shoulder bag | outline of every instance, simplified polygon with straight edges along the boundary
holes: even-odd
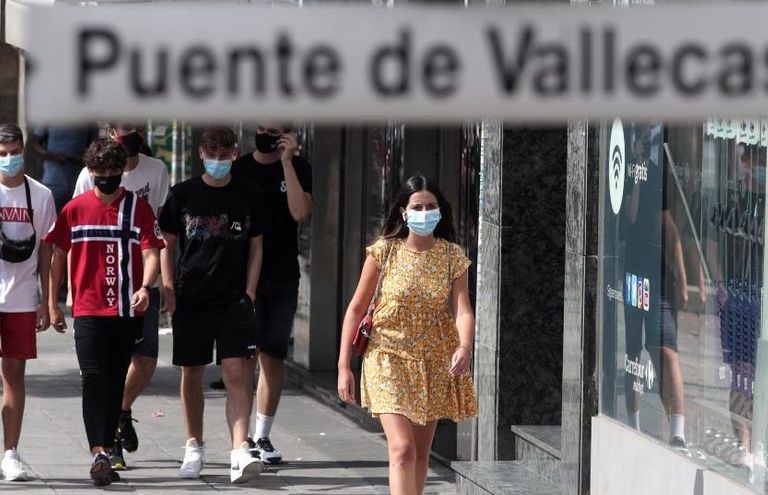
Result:
[[[360,321],[352,343],[352,346],[358,356],[362,356],[367,348],[372,333],[373,323],[373,317],[380,293],[383,281],[384,275],[395,241],[390,241],[386,256],[383,263],[379,274],[375,291],[365,315]]]

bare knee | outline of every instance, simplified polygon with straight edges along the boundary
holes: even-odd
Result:
[[[222,363],[222,378],[228,390],[237,390],[244,389],[246,384],[247,369],[248,368],[244,362],[230,362],[226,363]]]
[[[7,358],[2,358],[2,372],[4,381],[11,387],[23,387],[24,383],[25,365],[25,361],[23,360]]]
[[[156,368],[157,362],[157,358],[146,356],[134,355],[132,358],[132,364],[135,369],[142,374],[147,375],[153,374]]]
[[[182,381],[184,385],[191,386],[198,384],[202,385],[205,367],[203,366],[183,366],[182,369]]]
[[[405,439],[403,440],[395,440],[388,443],[389,460],[391,465],[415,465],[417,458],[417,449],[414,443]]]

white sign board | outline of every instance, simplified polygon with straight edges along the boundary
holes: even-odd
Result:
[[[750,120],[768,114],[768,4],[613,9],[543,5],[473,9],[433,7],[382,9],[354,7],[273,8],[233,5],[216,6],[180,3],[95,7],[34,7],[25,11],[22,42],[32,62],[27,100],[30,120],[40,122],[116,119],[176,118],[207,122],[272,118],[346,122],[391,119],[407,121],[457,121],[482,117],[535,121],[614,117],[686,119],[729,114]]]

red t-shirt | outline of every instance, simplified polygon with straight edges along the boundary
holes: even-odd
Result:
[[[142,250],[153,248],[162,249],[165,245],[152,209],[146,201],[123,188],[118,198],[110,205],[104,204],[91,190],[72,199],[62,210],[52,231],[46,236],[45,240],[66,251],[71,251],[70,277],[72,282],[73,300],[73,316],[113,316],[132,317],[144,314],[131,309],[131,299],[134,293],[142,287],[143,265]]]

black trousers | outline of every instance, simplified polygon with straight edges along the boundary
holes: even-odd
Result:
[[[82,405],[84,422],[90,448],[98,445],[109,449],[113,446],[120,413],[125,381],[135,342],[141,335],[143,318],[105,317],[96,317],[87,316],[74,318],[75,346],[81,374],[83,394]]]

